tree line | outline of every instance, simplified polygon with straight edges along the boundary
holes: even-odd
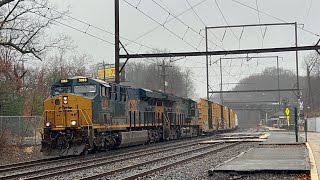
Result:
[[[152,61],[148,63],[136,62],[129,63],[126,67],[126,83],[124,83],[133,87],[142,88],[164,92],[175,95],[180,97],[189,98],[193,98],[195,88],[192,79],[192,73],[190,69],[183,70],[178,66],[171,63],[168,59],[158,60]]]
[[[54,23],[64,17],[67,11],[60,13],[55,13],[49,10],[55,8],[54,4],[47,0],[2,0],[0,3],[0,63],[0,115],[4,115],[9,116],[13,115],[17,116],[24,115],[42,115],[42,107],[43,101],[48,97],[51,84],[57,80],[75,75],[84,75],[85,71],[85,64],[91,58],[84,54],[76,55],[76,49],[71,40],[64,35],[51,35],[50,29]]]

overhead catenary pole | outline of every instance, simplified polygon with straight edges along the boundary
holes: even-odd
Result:
[[[104,78],[103,78],[105,82],[106,78],[106,71],[105,73],[106,69],[105,62],[103,60],[103,74]]]
[[[207,84],[207,98],[208,114],[207,118],[208,116],[209,129],[213,129],[212,118],[212,110],[210,106],[211,106],[211,104],[209,100],[210,100],[209,89],[210,88],[209,81],[209,58],[207,53],[206,58],[206,68]],[[207,27],[205,27],[205,32],[206,48],[206,52],[208,52],[208,36]]]
[[[297,84],[297,107],[295,109],[295,120],[294,122],[295,126],[295,130],[296,142],[298,142],[298,122],[300,111],[300,106],[301,92],[299,86],[299,66],[298,51],[296,51],[296,68]],[[298,47],[298,37],[297,26],[297,22],[295,22],[295,47]]]
[[[294,51],[296,52],[296,68],[297,84],[298,98],[297,96],[298,100],[299,103],[300,100],[300,96],[301,96],[300,92],[299,83],[299,63],[298,54],[298,50]],[[298,45],[298,41],[297,26],[297,22],[295,22],[295,46],[297,49]]]
[[[115,83],[119,84],[120,83],[119,68],[120,63],[119,62],[119,55],[120,51],[119,40],[119,0],[114,0],[115,14]]]
[[[278,85],[278,90],[280,90],[280,78],[279,63],[279,58],[280,57],[276,56],[277,66],[277,75],[278,83],[277,81]],[[278,111],[280,111],[281,103],[280,104],[281,100],[280,95],[280,91],[278,91],[278,99],[279,107]]]
[[[209,70],[207,69],[209,69],[208,65],[209,67],[208,60],[208,55],[206,55],[206,73],[207,79],[206,77],[207,81],[206,91],[207,89],[206,93],[207,91],[207,101],[209,101]],[[208,52],[208,48],[207,35],[207,27],[205,27],[205,36],[206,42],[205,44],[206,48],[206,52]]]
[[[222,67],[222,61],[220,57],[220,91],[222,92],[223,90],[223,82]],[[221,104],[222,106],[224,102],[223,101],[223,94],[224,93],[220,93],[220,98]]]
[[[162,65],[162,69],[163,83],[163,92],[166,92],[166,73],[165,60],[163,60]]]

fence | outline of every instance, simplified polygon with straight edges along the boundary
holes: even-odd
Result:
[[[43,121],[41,116],[0,116],[0,134],[1,136],[6,138],[6,142],[9,144],[14,145],[36,145],[40,144],[41,140],[41,136],[40,132],[42,125],[42,121]]]

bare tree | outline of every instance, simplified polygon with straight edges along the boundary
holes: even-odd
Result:
[[[162,61],[156,61],[149,64],[143,63],[129,63],[126,67],[126,80],[128,85],[139,88],[145,88],[153,90],[163,91],[163,77],[164,73],[162,67],[163,66]],[[173,64],[169,66],[168,61],[165,65],[167,66],[165,73],[166,78],[164,79],[167,83],[166,89],[166,93],[170,93],[182,97],[187,97],[192,98],[194,91],[194,85],[191,79],[192,74],[190,70],[183,71],[177,66]]]
[[[41,59],[46,50],[53,47],[58,47],[58,43],[62,40],[60,37],[56,39],[49,39],[51,38],[45,35],[46,30],[57,20],[62,18],[63,14],[54,13],[50,9],[54,7],[48,3],[48,0],[0,0],[0,47],[4,47],[17,52],[17,55],[30,55],[39,59]]]
[[[312,53],[313,54],[309,54],[304,60],[305,65],[307,73],[307,78],[308,90],[307,94],[308,93],[307,99],[308,105],[309,106],[312,108],[310,109],[314,109],[313,106],[314,105],[312,92],[311,81],[311,74],[319,61],[320,58],[319,58],[318,54]]]

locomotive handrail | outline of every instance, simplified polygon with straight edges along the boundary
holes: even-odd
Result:
[[[88,138],[90,135],[89,131],[90,133],[90,127],[89,129],[90,125],[92,128],[92,119],[91,122],[91,126],[89,123],[83,111],[83,109],[79,109],[83,115],[84,118],[87,123],[88,127],[87,125],[88,133]],[[87,113],[88,117],[89,117],[89,116]]]

